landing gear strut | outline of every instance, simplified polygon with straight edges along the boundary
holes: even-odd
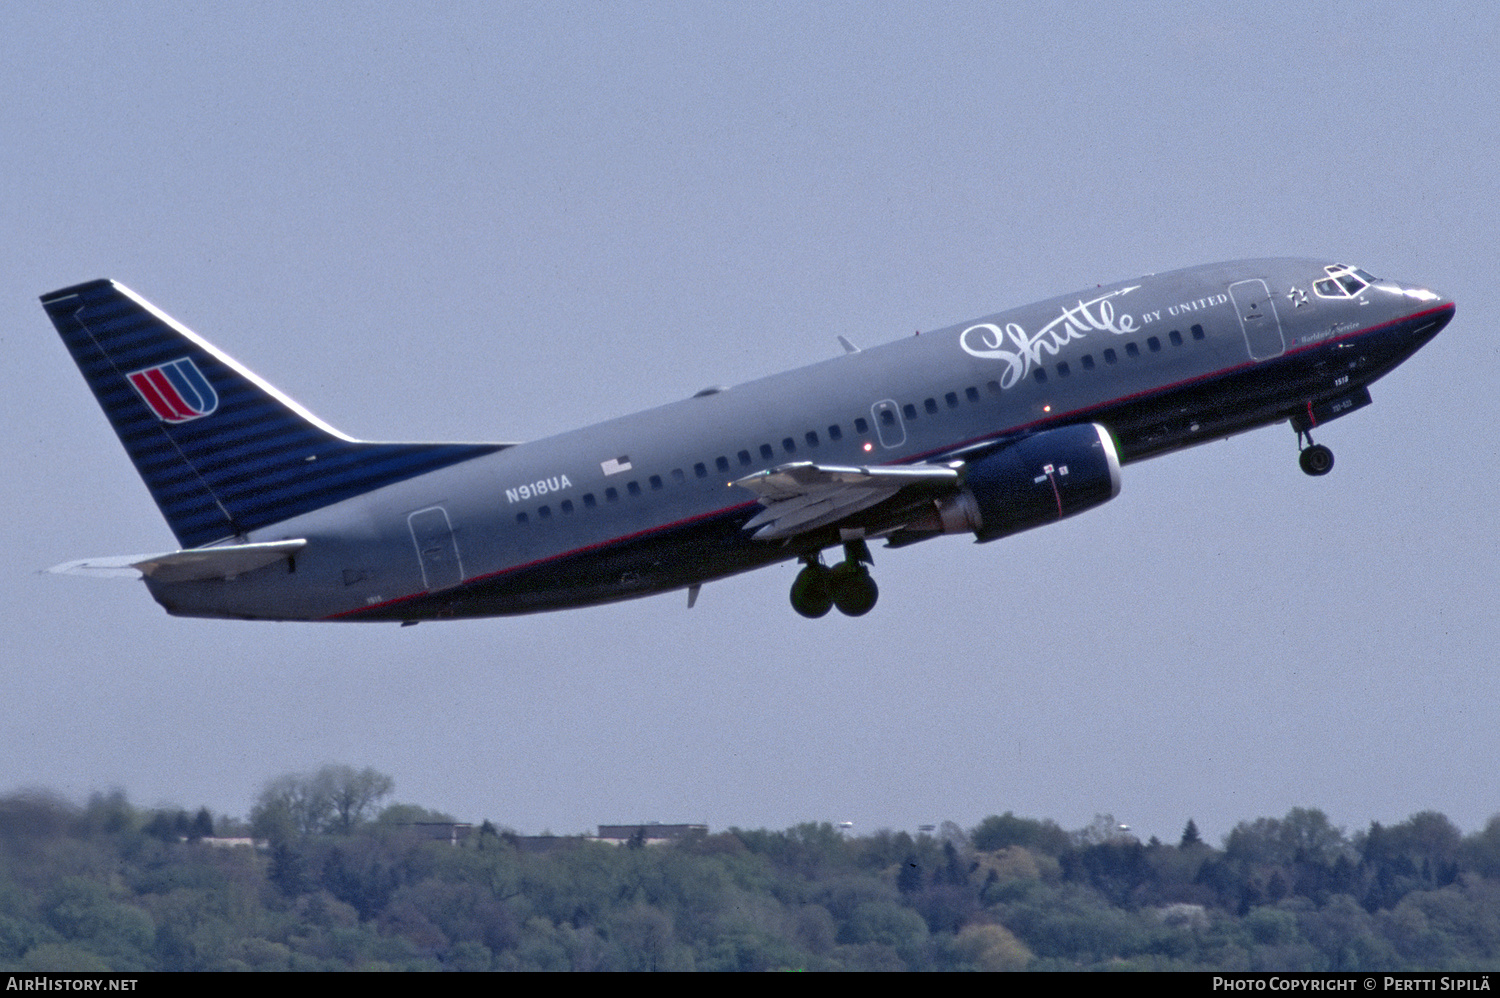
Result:
[[[1299,448],[1305,438],[1307,446],[1300,448],[1299,463],[1303,472],[1311,476],[1325,476],[1334,466],[1334,455],[1329,447],[1322,445],[1314,444],[1309,431],[1298,431]]]
[[[824,566],[818,553],[803,556],[805,566],[795,579],[789,595],[795,611],[808,618],[822,618],[834,605],[847,616],[862,616],[873,608],[878,598],[878,588],[865,565],[873,561],[864,540],[845,542],[845,559],[831,568]]]

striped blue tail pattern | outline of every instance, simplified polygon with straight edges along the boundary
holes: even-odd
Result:
[[[195,547],[230,538],[387,485],[501,449],[503,444],[370,443],[353,440],[328,427],[243,367],[121,285],[103,279],[45,294],[42,303],[181,545]]]

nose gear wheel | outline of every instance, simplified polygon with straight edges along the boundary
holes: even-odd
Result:
[[[1305,438],[1307,446],[1301,448],[1299,454],[1299,464],[1303,472],[1311,476],[1324,476],[1334,467],[1334,455],[1329,447],[1313,443],[1309,431],[1298,431],[1299,446]]]

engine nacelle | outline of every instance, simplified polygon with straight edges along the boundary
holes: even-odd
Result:
[[[1111,433],[1099,424],[1082,424],[1045,431],[1021,439],[964,467],[959,494],[938,503],[937,512],[944,532],[973,532],[980,541],[989,541],[1061,519],[1099,505],[1119,494],[1122,470]]]

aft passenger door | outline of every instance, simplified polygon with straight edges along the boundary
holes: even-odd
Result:
[[[463,573],[455,538],[445,509],[439,505],[409,514],[408,521],[419,559],[425,588],[430,592],[456,585],[463,580]]]

